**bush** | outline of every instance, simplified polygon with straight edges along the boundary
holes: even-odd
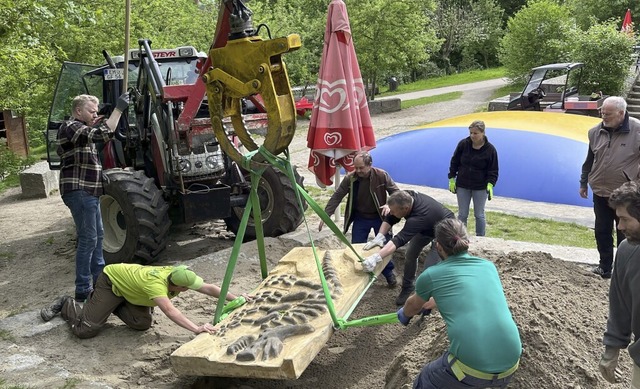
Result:
[[[627,76],[633,63],[632,54],[634,41],[633,37],[618,31],[616,23],[610,22],[592,25],[586,32],[576,30],[573,37],[572,61],[585,63],[582,74],[582,94],[598,91],[602,91],[605,95],[619,95],[622,91]]]
[[[574,28],[568,8],[551,0],[534,0],[508,20],[507,32],[501,42],[499,52],[499,56],[506,69],[508,76],[515,81],[519,81],[528,75],[532,67],[559,62],[565,62],[569,60],[571,35]]]
[[[4,180],[11,175],[17,175],[20,171],[24,169],[25,165],[23,161],[17,154],[10,150],[5,147],[0,147],[0,180]]]

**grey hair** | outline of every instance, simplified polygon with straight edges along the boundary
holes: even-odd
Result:
[[[625,207],[630,216],[631,216],[640,222],[640,182],[636,181],[630,181],[623,184],[612,192],[608,202],[610,207],[614,208],[621,207]]]
[[[356,153],[354,157],[354,160],[359,157],[361,157],[365,166],[371,166],[372,164],[372,158],[369,152],[367,151],[360,151]]]
[[[627,107],[627,103],[626,103],[625,99],[619,96],[610,96],[605,99],[603,103],[603,107],[605,105],[614,107],[616,110],[621,111],[626,111]]]
[[[411,195],[407,192],[403,190],[398,190],[389,196],[387,200],[387,204],[389,207],[394,206],[398,206],[401,208],[405,208],[411,206],[413,199]]]
[[[460,220],[453,218],[447,218],[438,223],[435,228],[435,238],[447,255],[455,255],[469,250],[469,237],[465,226]]]
[[[72,115],[78,109],[84,107],[87,103],[92,102],[96,104],[99,104],[99,100],[96,96],[84,94],[83,95],[79,95],[75,97],[72,101]]]

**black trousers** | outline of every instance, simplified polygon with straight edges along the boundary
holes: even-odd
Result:
[[[593,194],[593,198],[595,218],[595,230],[594,228],[596,243],[600,258],[600,267],[606,272],[611,271],[614,257],[613,250],[613,234],[612,234],[615,222],[616,234],[617,246],[626,238],[621,231],[617,229],[618,219],[614,210],[608,204],[609,197],[603,197]]]

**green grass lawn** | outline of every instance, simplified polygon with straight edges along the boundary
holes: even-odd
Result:
[[[397,90],[393,92],[384,92],[379,95],[381,97],[394,95],[404,93],[424,90],[476,82],[505,77],[506,73],[504,67],[498,67],[455,74],[451,75],[420,80],[412,83],[400,84]]]
[[[412,107],[417,106],[435,103],[454,100],[458,99],[462,96],[463,92],[459,91],[457,92],[453,92],[432,96],[415,99],[405,100],[401,101],[401,109],[407,109]]]
[[[486,212],[486,236],[508,240],[577,247],[592,249],[596,248],[593,230],[589,228],[575,223],[557,222],[552,220],[537,218],[529,218],[511,215],[500,212]],[[333,188],[323,189],[309,186],[306,189],[323,210],[329,198],[334,192]],[[470,235],[475,235],[475,220],[473,216],[473,209],[471,209],[467,224]],[[314,211],[309,207],[305,213],[306,218],[313,215]],[[448,206],[451,210],[457,214],[457,206]],[[344,199],[340,209],[344,210],[345,201]],[[313,229],[317,226],[309,226]]]

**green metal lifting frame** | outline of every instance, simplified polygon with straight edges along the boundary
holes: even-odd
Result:
[[[256,153],[260,153],[270,165],[286,174],[296,189],[296,195],[299,208],[303,209],[302,197],[322,220],[342,242],[346,244],[362,263],[363,259],[327,214],[296,181],[292,166],[290,162],[288,148],[284,152],[285,158],[276,156],[261,146],[255,151],[245,154],[241,163],[242,167],[251,173],[251,186],[249,199],[245,208],[224,277],[214,319],[215,325],[225,318],[233,311],[245,303],[244,297],[240,297],[224,305],[219,302],[225,301],[233,275],[251,212],[255,221],[261,220],[261,211],[257,191],[259,181],[268,164],[261,168],[253,168],[256,164],[250,162]],[[370,280],[363,291],[342,318],[337,317],[336,312],[330,292],[307,221],[303,214],[304,221],[313,252],[327,306],[335,329],[345,329],[351,327],[398,323],[399,321],[395,312],[386,314],[367,317],[350,321],[348,319],[376,278],[375,273],[370,273]],[[261,223],[255,223],[256,236],[262,279],[266,278],[268,274],[264,242],[264,235]]]

